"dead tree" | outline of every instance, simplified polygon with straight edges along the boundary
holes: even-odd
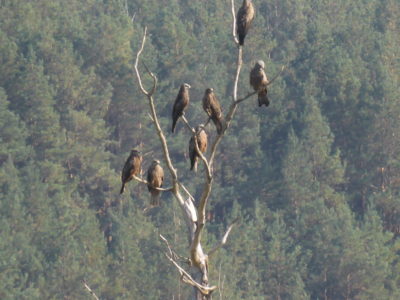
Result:
[[[182,281],[194,287],[195,292],[194,299],[198,300],[211,299],[212,292],[216,290],[218,286],[210,284],[209,279],[208,267],[209,261],[213,254],[225,244],[232,229],[237,220],[236,220],[227,228],[226,232],[221,240],[213,249],[206,253],[201,243],[202,234],[206,223],[206,209],[211,192],[214,180],[214,169],[213,167],[218,147],[222,139],[229,128],[239,104],[257,93],[253,92],[239,99],[237,95],[237,88],[242,65],[242,55],[243,47],[239,46],[239,42],[236,33],[236,26],[234,1],[232,0],[233,31],[233,38],[234,42],[237,47],[237,58],[236,71],[233,78],[234,82],[230,107],[225,117],[225,122],[223,130],[217,134],[211,144],[209,157],[207,157],[199,150],[196,138],[195,129],[191,127],[184,115],[181,117],[195,139],[195,146],[200,158],[204,165],[205,175],[202,191],[200,198],[197,202],[179,179],[178,175],[178,171],[174,166],[170,156],[167,140],[161,127],[158,118],[155,106],[154,96],[157,86],[157,77],[145,66],[146,71],[153,81],[151,89],[146,89],[142,82],[142,77],[138,67],[140,56],[145,46],[146,40],[147,28],[145,28],[140,48],[137,52],[134,67],[140,89],[147,99],[150,109],[152,122],[158,135],[163,151],[164,161],[172,181],[172,187],[167,189],[159,189],[170,191],[178,202],[185,220],[188,233],[188,237],[190,253],[189,258],[191,267],[189,271],[180,266],[177,260],[178,255],[174,252],[167,239],[161,235],[159,236],[165,243],[168,250],[166,254],[167,259],[176,267],[180,274]],[[135,179],[143,183],[147,183],[145,180],[135,177]],[[194,203],[198,203],[197,208]]]

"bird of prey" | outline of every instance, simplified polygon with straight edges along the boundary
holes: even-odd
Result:
[[[253,21],[255,14],[254,6],[253,5],[251,1],[252,0],[243,0],[243,1],[242,5],[237,14],[236,19],[236,25],[237,33],[239,40],[239,45],[244,45],[244,40]]]
[[[132,180],[133,176],[140,174],[141,170],[142,157],[140,152],[135,149],[132,149],[130,154],[124,165],[121,176],[122,184],[121,191],[120,189],[120,194],[124,193],[125,185],[126,183]]]
[[[164,172],[159,160],[153,160],[153,161],[148,170],[147,173],[148,190],[150,191],[151,195],[151,200],[150,204],[153,206],[159,206],[159,195],[162,192],[154,188],[158,188],[162,187],[164,178]]]
[[[214,93],[212,88],[207,88],[204,95],[203,100],[203,108],[207,115],[211,118],[215,125],[217,130],[217,133],[220,134],[223,132],[224,124],[225,124],[224,117],[222,113],[221,107]]]
[[[179,91],[174,103],[172,114],[172,121],[173,119],[172,126],[172,132],[176,131],[175,130],[175,127],[178,120],[183,114],[189,103],[189,90],[191,86],[189,84],[185,83],[183,84],[182,84]]]
[[[253,68],[250,73],[250,84],[253,88],[258,94],[258,103],[260,107],[264,104],[266,105],[264,106],[269,106],[270,101],[269,100],[267,96],[267,90],[268,80],[264,70],[264,65],[265,67],[264,61],[260,60],[258,60]]]
[[[196,133],[195,133],[199,150],[203,153],[205,153],[207,148],[207,135],[205,131],[204,126],[205,125],[201,124],[196,127]],[[197,163],[199,155],[197,151],[196,152],[195,140],[194,136],[192,136],[189,143],[189,154],[191,162],[191,170],[197,171]]]

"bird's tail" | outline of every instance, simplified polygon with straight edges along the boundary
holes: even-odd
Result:
[[[266,89],[262,90],[258,93],[258,104],[260,108],[263,104],[264,105],[267,107],[269,106],[270,102],[267,96],[267,90]]]
[[[122,194],[124,192],[125,188],[125,183],[122,183],[122,186],[120,190],[120,194]]]
[[[197,157],[196,157],[192,160],[191,161],[191,166],[190,170],[194,170],[194,172],[197,172]]]
[[[222,134],[225,127],[226,122],[225,121],[223,117],[221,116],[215,123],[218,135]]]
[[[244,44],[245,35],[244,37],[244,35],[239,35],[238,38],[240,47],[241,46],[245,45]]]
[[[150,202],[151,206],[159,206],[160,204],[160,200],[159,202],[160,197],[159,193],[152,191],[151,193],[151,197]]]
[[[172,133],[174,133],[177,121],[178,120],[173,120],[172,127]]]

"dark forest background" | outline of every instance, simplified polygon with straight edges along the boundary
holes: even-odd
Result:
[[[164,257],[165,246],[158,238],[159,232],[167,237],[179,254],[187,255],[187,239],[180,208],[169,193],[162,194],[162,206],[145,213],[150,197],[146,186],[132,181],[123,196],[119,196],[120,172],[131,147],[139,147],[146,155],[143,165],[145,171],[153,158],[162,158],[160,145],[148,115],[147,102],[139,90],[133,71],[133,59],[141,41],[143,26],[148,26],[149,36],[142,59],[160,80],[155,99],[161,123],[168,136],[174,163],[181,168],[180,175],[195,196],[199,193],[203,176],[189,171],[188,146],[190,135],[180,121],[175,135],[170,134],[172,105],[182,81],[191,84],[191,102],[187,115],[193,125],[206,120],[200,101],[206,87],[213,87],[225,111],[230,103],[237,51],[232,40],[232,21],[230,1],[145,0],[86,0],[0,0],[0,299],[91,299],[81,282],[84,278],[101,299],[184,299],[192,290],[180,283],[177,271]],[[398,0],[278,0],[254,0],[257,16],[244,46],[244,64],[239,84],[239,97],[251,92],[247,76],[255,60],[263,59],[270,78],[287,63],[287,70],[269,87],[270,107],[258,108],[256,96],[243,103],[217,154],[216,177],[210,203],[204,245],[208,251],[221,236],[229,223],[239,215],[241,222],[234,229],[227,244],[210,263],[210,279],[222,288],[213,296],[225,299],[400,299],[400,6]]]

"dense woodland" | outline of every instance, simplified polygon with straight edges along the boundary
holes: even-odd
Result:
[[[165,246],[158,236],[161,232],[183,256],[187,251],[186,234],[178,205],[169,193],[162,193],[161,206],[144,212],[150,200],[146,185],[130,181],[124,194],[119,196],[121,169],[131,148],[138,147],[144,152],[143,170],[147,169],[153,158],[162,159],[161,148],[148,114],[148,104],[139,90],[133,68],[134,55],[140,45],[144,26],[148,26],[149,35],[142,60],[160,79],[155,99],[161,123],[167,135],[173,161],[180,170],[181,178],[194,194],[199,193],[202,177],[189,170],[188,145],[190,135],[182,122],[178,122],[175,135],[170,134],[172,105],[181,83],[192,84],[190,106],[185,116],[194,124],[204,122],[206,117],[200,104],[205,88],[212,86],[225,112],[231,100],[231,89],[234,76],[236,47],[232,41],[232,19],[230,1],[90,0],[0,0],[0,299],[92,299],[81,280],[85,280],[101,299],[186,299],[192,289],[180,282],[178,271],[164,258]],[[258,108],[256,95],[239,107],[237,114],[217,153],[214,185],[208,209],[208,223],[203,243],[206,249],[216,243],[234,218],[240,217],[240,222],[233,230],[225,247],[213,258],[209,277],[220,287],[213,296],[218,299],[400,299],[400,8],[398,0],[311,0],[254,0],[256,18],[245,43],[243,68],[239,83],[239,96],[251,92],[248,75],[255,60],[263,59],[270,78],[285,64],[287,69],[269,88],[270,107]],[[144,77],[146,85],[151,83],[150,77]]]

